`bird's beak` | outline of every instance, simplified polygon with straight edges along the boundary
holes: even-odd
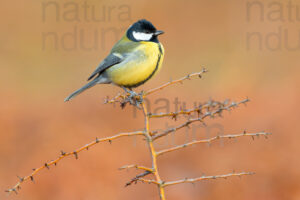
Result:
[[[164,31],[158,30],[153,34],[156,36],[160,35],[164,33]]]

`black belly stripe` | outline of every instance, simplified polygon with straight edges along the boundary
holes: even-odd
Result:
[[[151,78],[155,73],[158,69],[161,58],[162,52],[161,44],[159,42],[158,44],[159,52],[160,52],[158,56],[158,60],[155,68],[151,74],[144,80],[136,84],[132,85],[124,85],[124,87],[129,88],[134,88],[139,86],[143,84]]]

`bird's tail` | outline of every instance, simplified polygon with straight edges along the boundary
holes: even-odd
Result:
[[[86,84],[86,85],[74,92],[66,98],[65,98],[64,102],[65,100],[65,102],[70,100],[73,99],[73,98],[87,89],[92,87],[98,83],[98,81],[99,80],[95,79],[90,82]]]

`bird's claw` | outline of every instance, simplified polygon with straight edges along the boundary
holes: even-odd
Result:
[[[141,106],[140,106],[143,101],[143,92],[139,93],[136,93],[135,91],[124,89],[127,94],[126,93],[126,98],[125,98],[123,103],[122,105],[123,109],[127,103],[131,103],[130,104],[135,106],[140,109],[141,109]]]

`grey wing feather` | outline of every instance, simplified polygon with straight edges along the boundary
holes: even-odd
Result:
[[[123,58],[124,57],[120,54],[116,53],[111,53],[113,54],[108,55],[99,65],[96,69],[91,75],[88,79],[89,80],[96,76],[97,74],[101,73],[108,68],[121,62],[122,62]]]

